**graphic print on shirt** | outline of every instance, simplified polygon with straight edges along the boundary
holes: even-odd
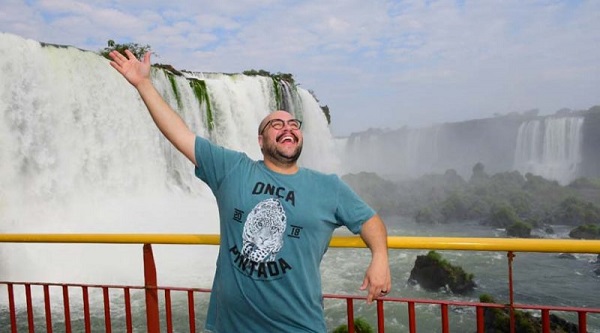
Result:
[[[283,245],[283,236],[286,229],[287,219],[285,212],[279,200],[273,198],[269,198],[258,203],[249,214],[245,223],[243,231],[243,247],[242,252],[244,256],[254,262],[263,262],[274,261],[277,254],[281,249]]]
[[[242,250],[239,249],[237,245],[233,245],[229,250],[233,265],[244,274],[252,279],[261,280],[272,280],[284,277],[293,268],[282,258],[276,258],[284,243],[283,238],[286,229],[287,219],[285,212],[279,200],[274,198],[270,198],[262,201],[255,206],[249,214],[244,225],[242,240]]]

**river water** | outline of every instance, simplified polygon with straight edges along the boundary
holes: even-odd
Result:
[[[596,262],[596,254],[575,254],[575,259],[562,259],[556,254],[517,253],[513,263],[514,285],[514,303],[544,305],[567,306],[600,307],[600,279],[593,271],[600,266]],[[490,294],[500,303],[509,303],[508,284],[508,262],[506,253],[457,251],[438,251],[448,262],[462,267],[466,272],[474,274],[477,285],[476,291],[468,295],[454,295],[448,292],[431,292],[406,283],[417,256],[427,254],[426,250],[390,250],[390,258],[393,280],[393,287],[389,297],[454,300],[458,301],[477,301],[480,294]],[[367,249],[329,249],[322,265],[325,292],[357,294],[362,275],[370,257]],[[400,236],[490,237],[505,237],[505,231],[482,226],[475,222],[466,222],[443,225],[417,225],[412,220],[399,217],[386,217],[389,235]],[[450,323],[452,332],[474,332],[476,327],[474,308],[462,308],[450,307]],[[417,306],[417,332],[441,332],[439,315],[440,310],[439,306]],[[403,305],[386,306],[386,331],[395,332],[408,332],[407,306]],[[339,302],[326,310],[330,328],[343,323],[345,311],[345,304]],[[357,302],[356,316],[361,316],[376,325],[376,306],[366,306],[364,302]],[[588,315],[588,332],[600,332],[600,315]],[[554,226],[555,235],[537,235],[546,237],[567,238],[569,228],[564,226]],[[556,314],[577,324],[577,316],[561,313]]]

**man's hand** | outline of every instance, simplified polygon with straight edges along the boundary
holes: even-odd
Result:
[[[372,260],[365,274],[365,277],[360,288],[362,290],[368,289],[367,303],[369,304],[379,297],[386,295],[391,290],[391,276],[388,259],[387,246],[387,232],[384,224],[380,217],[376,214],[363,224],[360,235],[366,244],[370,249],[372,254]]]
[[[367,303],[370,304],[376,299],[385,295],[388,294],[391,288],[391,276],[389,266],[387,260],[378,260],[374,259],[369,266],[366,272],[362,285],[360,286],[360,290],[368,290]]]
[[[150,78],[150,52],[145,54],[142,63],[137,59],[131,51],[126,49],[125,51],[126,57],[117,51],[111,51],[108,55],[114,60],[109,63],[110,65],[126,78],[133,86],[137,88],[139,84]]]

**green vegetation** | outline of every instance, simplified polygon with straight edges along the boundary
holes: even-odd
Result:
[[[524,238],[528,238],[531,236],[531,232],[532,228],[529,224],[523,222],[517,221],[506,228],[507,235],[513,237]]]
[[[283,103],[282,80],[288,83],[290,87],[295,87],[295,82],[292,74],[288,73],[279,73],[273,74],[268,71],[264,70],[247,70],[243,72],[244,75],[253,76],[257,76],[270,77],[273,82],[274,92],[278,109],[285,109],[282,107]]]
[[[532,227],[547,229],[549,225],[561,224],[576,227],[584,225],[600,226],[600,180],[583,178],[578,179],[566,186],[562,186],[556,182],[531,174],[522,175],[517,171],[499,173],[491,175],[486,174],[484,164],[478,163],[473,167],[471,177],[466,181],[453,170],[447,170],[444,175],[436,174],[425,175],[417,179],[393,182],[381,178],[375,174],[365,173],[343,175],[343,179],[370,204],[382,214],[412,217],[419,223],[445,223],[465,221],[477,221],[494,227],[505,228],[512,237],[530,237]],[[589,233],[578,233],[576,238],[594,236]]]
[[[494,308],[484,308],[485,332],[510,332],[510,311],[506,308]],[[528,312],[518,310],[514,310],[515,326],[515,332],[524,333],[538,333],[542,332],[541,322],[540,318],[537,318]],[[553,333],[578,332],[577,325],[569,322],[551,313],[550,318],[550,324]],[[480,303],[496,303],[493,297],[488,294],[482,294],[480,297]]]
[[[504,228],[518,223],[522,223],[521,221],[515,212],[515,209],[509,204],[500,204],[499,206],[495,206],[491,208],[490,212],[490,216],[488,222],[491,226],[500,227]]]
[[[448,197],[442,201],[440,205],[439,210],[445,222],[453,220],[463,220],[467,218],[467,208],[462,196],[458,193],[453,191],[454,192],[449,193]]]
[[[580,226],[579,226],[574,229],[570,231],[569,235],[571,238],[580,239],[600,239],[600,225],[588,224]]]
[[[178,89],[177,86],[176,80],[174,75],[168,72],[164,72],[167,77],[170,83],[177,102],[178,109],[181,109],[182,107],[182,103],[180,94]]]
[[[419,284],[423,289],[431,291],[437,291],[441,289],[448,289],[456,294],[465,294],[471,292],[476,286],[474,279],[474,275],[464,271],[462,267],[453,265],[444,259],[440,254],[435,251],[429,251],[427,255],[418,255],[409,277],[409,283],[414,284]]]
[[[556,223],[558,222],[562,222],[566,224],[573,225],[592,224],[600,221],[600,208],[590,202],[586,202],[578,197],[570,196],[560,203],[558,212],[552,216],[550,222]]]
[[[277,109],[282,109],[285,107],[282,107],[283,101],[283,92],[281,91],[280,82],[274,78],[272,78],[273,84],[273,89],[275,96],[276,103],[277,105]]]
[[[273,80],[274,92],[278,109],[285,109],[283,105],[283,82],[293,89],[297,86],[294,78],[291,73],[271,73],[265,70],[252,70],[243,71],[243,75],[269,77]],[[156,55],[149,44],[143,45],[134,42],[121,44],[111,39],[107,41],[107,46],[97,52],[106,59],[113,60],[109,57],[109,53],[115,50],[124,55],[125,50],[131,51],[137,59],[141,60],[146,53],[150,52],[154,55]],[[202,82],[204,81],[192,79],[190,83],[200,103],[207,102],[207,115],[209,130],[213,130],[214,124],[213,116],[204,82],[198,85],[195,81]],[[181,76],[182,72],[177,70],[171,65],[162,64],[156,63],[151,66],[166,70],[165,72],[171,84],[179,108],[182,108],[180,92],[177,88],[175,76]],[[331,123],[330,108],[326,105],[320,106],[329,124]],[[313,91],[309,91],[316,100],[319,101]]]
[[[417,211],[415,218],[416,222],[420,223],[429,224],[434,224],[436,220],[434,215],[431,209],[427,207],[425,207]]]
[[[285,81],[289,83],[290,85],[294,86],[295,82],[292,74],[288,73],[281,73],[279,72],[275,74],[273,74],[265,70],[257,70],[251,69],[253,70],[247,70],[243,72],[244,75],[253,76],[258,76],[271,77],[273,80],[278,81]]]
[[[326,105],[320,105],[320,101],[313,90],[308,90],[309,92],[317,102],[320,106],[322,111],[324,114],[326,118],[328,124],[331,124],[331,117],[329,107]]]
[[[135,57],[141,60],[146,53],[149,52],[155,53],[151,51],[151,47],[148,45],[141,45],[137,43],[133,43],[119,44],[113,40],[109,40],[106,47],[98,52],[99,54],[108,59],[110,59],[108,54],[114,50],[115,50],[124,55],[124,51],[127,50],[131,51]]]
[[[206,114],[207,124],[209,131],[212,131],[214,127],[214,122],[212,110],[207,88],[205,81],[196,79],[190,79],[190,85],[193,90],[196,97],[201,107],[204,102],[206,105]]]
[[[468,291],[471,289],[463,287],[469,285],[474,287],[474,275],[471,273],[466,273],[462,267],[454,265],[449,262],[441,256],[442,255],[435,251],[429,251],[427,255],[427,259],[432,261],[436,263],[440,267],[448,274],[448,279],[447,284],[453,292],[463,292]]]
[[[273,84],[273,92],[275,96],[277,106],[275,107],[278,109],[285,110],[286,108],[284,105],[284,90],[285,84],[295,90],[296,85],[292,74],[286,73],[279,73],[273,74],[265,70],[247,70],[242,73],[245,75],[252,76],[256,76],[271,77]]]
[[[375,331],[374,329],[365,319],[361,318],[356,318],[354,321],[354,331],[357,333],[374,333]],[[339,326],[331,333],[348,333],[348,325],[344,324]]]

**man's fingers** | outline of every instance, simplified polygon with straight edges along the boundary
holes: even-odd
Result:
[[[371,294],[370,292],[367,297],[367,304],[371,304],[375,298],[375,295]]]
[[[126,50],[124,51],[127,56],[128,60],[135,59],[137,59],[133,53],[128,49],[124,49]]]
[[[123,62],[127,60],[122,54],[115,50],[114,50],[110,52],[109,55],[115,62],[119,63]]]

